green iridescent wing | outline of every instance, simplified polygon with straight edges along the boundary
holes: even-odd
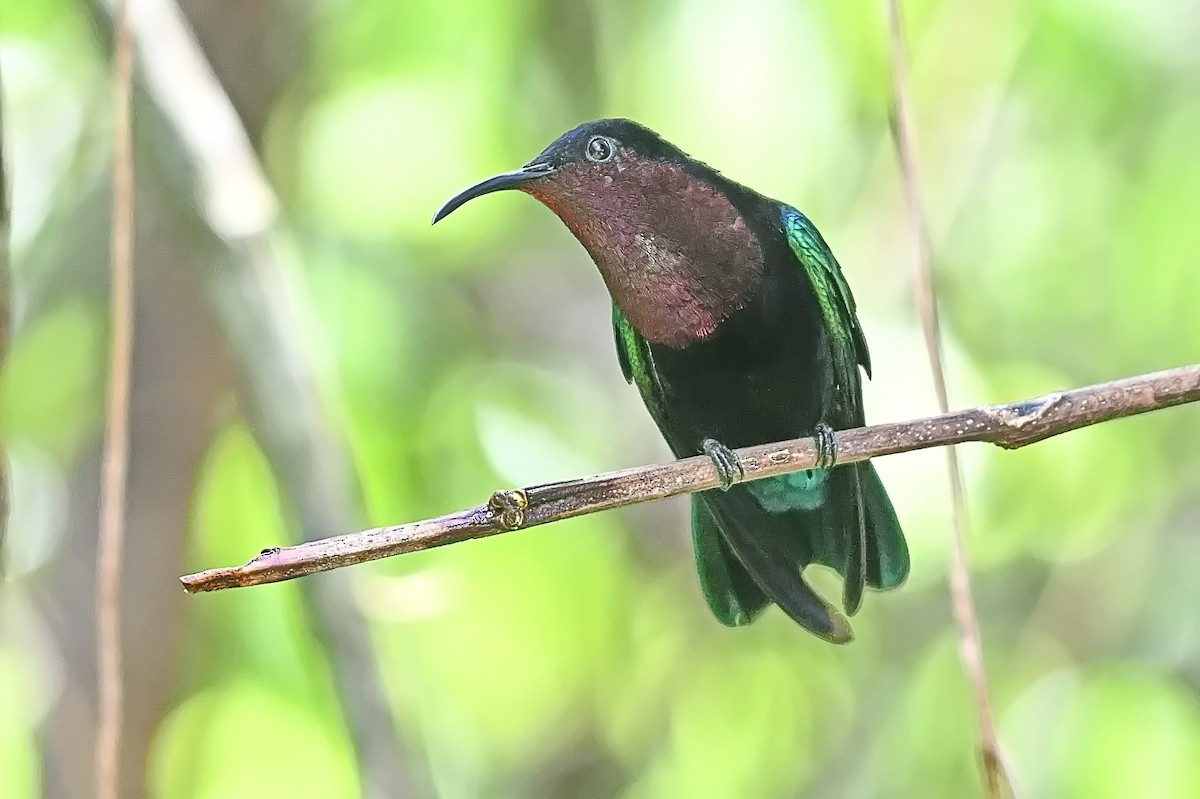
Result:
[[[815,292],[824,318],[836,380],[833,413],[846,417],[847,421],[862,424],[861,382],[858,370],[860,364],[869,378],[871,371],[869,352],[856,312],[856,304],[837,260],[819,232],[810,220],[796,209],[785,205],[780,207],[783,229],[790,247],[805,271]]]
[[[635,385],[652,417],[662,430],[665,420],[663,414],[663,394],[648,344],[614,303],[613,310],[613,329],[618,358],[622,372],[627,382]]]
[[[860,605],[865,584],[888,589],[902,582],[908,570],[907,548],[889,500],[870,464],[859,464],[833,470],[830,476],[829,520],[826,525],[828,556],[817,559],[832,566],[845,577],[843,603],[848,613],[854,613]],[[783,204],[779,218],[790,248],[809,279],[822,314],[833,377],[822,421],[837,430],[863,426],[864,420],[860,366],[870,376],[870,354],[857,316],[854,298],[834,255],[813,223],[797,210]],[[841,562],[831,565],[830,557]]]

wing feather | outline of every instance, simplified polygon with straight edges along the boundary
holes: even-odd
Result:
[[[822,313],[834,379],[824,422],[837,430],[861,426],[865,423],[859,365],[870,376],[870,359],[864,335],[856,313],[855,301],[836,258],[813,223],[796,209],[783,205],[781,209],[781,223],[790,248],[808,277]],[[862,488],[861,466],[856,465],[834,470],[830,476],[830,525],[844,537],[845,567],[840,570],[845,578],[843,603],[848,613],[854,613],[860,605],[867,576],[867,520]]]

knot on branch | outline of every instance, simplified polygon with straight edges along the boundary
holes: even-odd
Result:
[[[529,506],[528,494],[522,489],[509,489],[494,492],[488,502],[488,507],[492,511],[493,517],[499,521],[501,527],[505,530],[513,530],[523,526],[525,515],[525,511]]]
[[[1020,431],[1043,420],[1049,413],[1058,408],[1064,401],[1062,394],[1055,394],[1020,403],[1016,403],[990,410],[990,414],[1011,430]]]

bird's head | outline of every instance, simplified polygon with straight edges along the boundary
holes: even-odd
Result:
[[[436,223],[472,199],[498,191],[514,189],[530,194],[549,207],[571,227],[648,210],[645,206],[652,195],[661,194],[683,179],[687,156],[644,126],[626,119],[605,119],[585,123],[559,137],[537,156],[521,168],[489,178],[466,189],[448,201],[433,218]],[[666,175],[676,175],[679,179],[663,181]]]
[[[454,196],[433,217],[436,223],[472,199],[497,191],[516,189],[529,194],[553,211],[590,253],[615,301],[647,340],[679,346],[711,334],[722,319],[741,305],[762,274],[762,248],[732,196],[748,191],[728,181],[640,124],[622,118],[588,122],[562,135],[525,166],[487,179]]]

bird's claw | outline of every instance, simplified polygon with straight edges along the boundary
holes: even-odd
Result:
[[[712,438],[706,438],[702,443],[702,450],[713,462],[721,481],[721,490],[726,491],[734,484],[744,478],[745,474],[743,466],[737,454],[727,446]]]
[[[819,423],[814,430],[814,436],[817,452],[817,468],[826,469],[831,468],[837,464],[837,442],[832,428],[823,423]]]

